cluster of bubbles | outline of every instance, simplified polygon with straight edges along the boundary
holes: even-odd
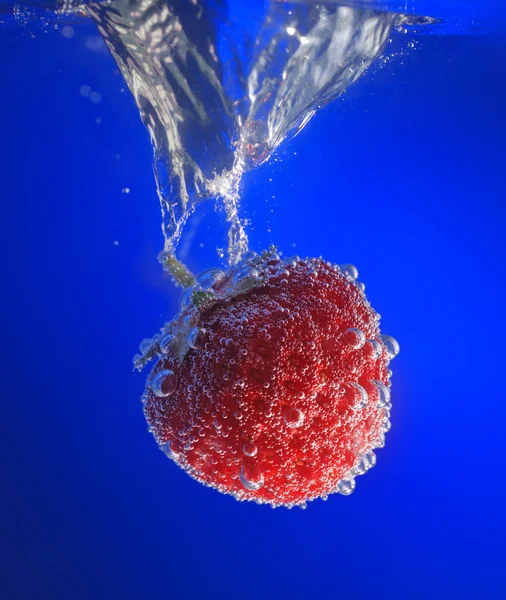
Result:
[[[194,283],[184,289],[181,295],[179,305],[180,312],[175,315],[172,320],[164,325],[161,332],[150,338],[144,339],[140,345],[140,353],[134,356],[134,367],[140,370],[152,359],[157,356],[161,358],[171,351],[175,352],[181,360],[188,350],[197,347],[199,337],[205,332],[198,326],[200,318],[200,310],[203,306],[208,307],[226,298],[231,298],[252,288],[266,281],[265,263],[268,258],[276,257],[280,259],[273,249],[261,256],[253,252],[249,252],[242,261],[227,272],[217,268],[212,268],[205,270],[195,277]]]

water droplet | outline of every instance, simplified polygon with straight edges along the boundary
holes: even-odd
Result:
[[[380,335],[379,338],[385,347],[386,349],[387,355],[389,359],[394,359],[398,355],[400,351],[400,347],[398,342],[391,336],[387,335]]]
[[[153,378],[150,386],[152,391],[156,396],[161,397],[166,397],[172,394],[176,386],[176,374],[171,370],[165,369],[158,372]]]
[[[259,275],[258,271],[254,268],[246,265],[235,272],[232,278],[232,282],[234,287],[239,290],[246,290],[256,285]]]
[[[196,278],[196,282],[200,290],[209,290],[213,288],[216,284],[223,280],[226,276],[225,272],[219,269],[210,268],[206,270],[199,274]]]
[[[246,456],[251,457],[253,457],[257,455],[258,451],[258,449],[256,445],[250,442],[246,442],[243,446],[243,452]]]
[[[253,468],[247,468],[242,464],[240,471],[240,480],[243,486],[250,491],[254,491],[258,490],[263,486],[264,482],[264,477],[262,473],[257,469]]]
[[[349,386],[350,391],[352,392],[351,405],[354,410],[361,410],[367,405],[368,401],[368,394],[366,390],[359,384],[354,382],[349,382],[345,385]]]
[[[349,476],[340,480],[337,486],[337,492],[343,495],[347,496],[351,494],[354,490],[356,485],[353,477]]]
[[[170,441],[167,441],[163,444],[162,449],[166,456],[172,460],[177,460],[178,456],[178,454],[171,448],[171,444]]]
[[[366,341],[366,337],[364,333],[358,328],[349,328],[345,333],[343,337],[344,341],[349,344],[355,349],[361,349],[364,345]]]
[[[376,360],[377,359],[381,357],[383,352],[383,347],[381,343],[377,340],[373,339],[369,339],[371,340],[367,340],[367,344],[370,346],[371,352],[371,357]]]
[[[284,419],[287,426],[291,428],[298,428],[303,424],[305,415],[300,409],[295,408],[291,408],[285,415]]]
[[[383,408],[389,403],[390,399],[390,392],[387,386],[381,382],[376,380],[372,380],[372,382],[376,388],[378,392],[377,408]]]
[[[350,264],[343,264],[345,265],[340,265],[340,270],[348,277],[354,281],[358,278],[358,271],[356,267],[354,265]]]

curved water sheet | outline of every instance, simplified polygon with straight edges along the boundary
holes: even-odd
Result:
[[[259,19],[254,38],[227,22],[227,8],[224,2],[182,2],[167,0],[113,0],[107,3],[87,5],[86,10],[96,23],[134,96],[143,121],[150,133],[154,149],[154,168],[162,210],[165,241],[165,259],[173,257],[185,223],[197,203],[208,196],[221,200],[229,225],[229,262],[237,264],[247,250],[247,237],[238,214],[238,189],[243,172],[266,161],[281,142],[297,134],[318,110],[345,92],[348,87],[360,78],[382,50],[399,17],[397,13],[330,4],[270,2]]]
[[[429,19],[378,8],[377,2],[362,2],[358,5],[301,1],[285,2],[274,0],[247,5],[236,0],[112,0],[96,3],[63,0],[58,3],[56,12],[85,14],[93,19],[117,63],[138,107],[142,120],[149,131],[154,149],[154,170],[162,214],[162,228],[165,240],[161,260],[177,282],[187,286],[190,276],[176,257],[176,250],[185,224],[199,202],[207,198],[215,198],[228,220],[228,261],[237,265],[248,250],[248,239],[238,212],[239,186],[243,173],[264,163],[281,143],[297,134],[318,110],[341,95],[364,74],[383,49],[393,28],[434,22]],[[39,0],[38,7],[54,5],[51,0]]]

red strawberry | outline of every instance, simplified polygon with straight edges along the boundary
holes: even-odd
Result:
[[[149,380],[144,399],[146,418],[158,443],[169,456],[198,481],[241,499],[291,507],[336,491],[348,495],[354,488],[354,478],[375,464],[374,448],[383,447],[390,412],[388,362],[399,350],[394,338],[379,335],[379,316],[370,308],[353,266],[337,267],[318,259],[282,261],[267,254],[252,261],[230,275],[217,271],[204,273],[183,297],[183,312],[165,328],[163,337],[156,336],[146,354],[147,359],[157,352],[160,358]]]

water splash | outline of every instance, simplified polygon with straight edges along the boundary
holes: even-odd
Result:
[[[339,96],[364,73],[383,48],[398,14],[336,5],[270,3],[253,41],[228,24],[224,2],[177,2],[169,0],[113,0],[108,3],[87,5],[86,10],[96,23],[135,98],[142,119],[149,131],[154,148],[154,169],[162,213],[162,227],[165,240],[164,257],[173,257],[187,220],[201,200],[212,196],[220,202],[229,225],[228,258],[230,264],[237,264],[248,250],[248,239],[239,215],[239,186],[244,172],[265,162],[282,142],[296,135],[319,109]]]
[[[137,105],[142,120],[150,134],[154,150],[154,171],[162,215],[162,229],[165,241],[160,261],[180,285],[191,285],[192,276],[175,255],[187,220],[202,200],[214,198],[228,221],[228,263],[239,264],[248,250],[248,238],[239,212],[240,186],[244,172],[265,163],[282,142],[298,134],[319,109],[341,95],[362,76],[383,49],[392,29],[432,21],[377,8],[377,3],[362,4],[270,1],[247,10],[240,21],[248,27],[247,32],[228,18],[228,0],[108,0],[104,2],[82,3],[70,0],[38,0],[39,8],[54,6],[52,11],[91,17],[116,61]]]
[[[199,201],[208,195],[207,184],[214,175],[232,168],[234,154],[229,150],[237,129],[236,119],[222,85],[222,69],[216,53],[217,35],[216,19],[223,19],[223,15],[211,5],[186,2],[172,2],[164,0],[117,0],[109,3],[88,5],[85,9],[95,22],[118,65],[139,109],[141,118],[149,131],[154,149],[154,170],[162,214],[162,227],[167,255],[174,254],[185,223]]]

